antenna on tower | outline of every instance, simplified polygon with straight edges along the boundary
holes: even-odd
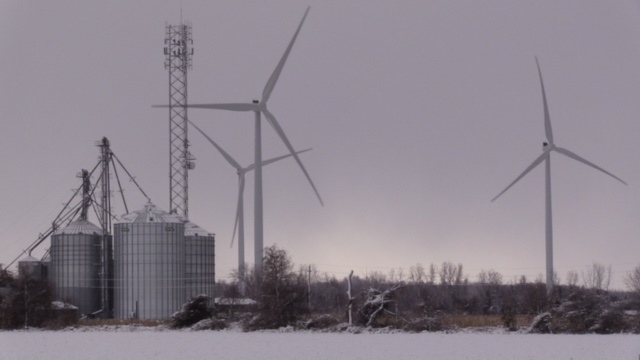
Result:
[[[191,24],[182,20],[182,4],[181,6],[180,25],[166,25],[166,33],[164,50],[165,58],[165,67],[169,73],[169,139],[170,143],[169,166],[170,188],[170,212],[181,215],[188,219],[188,171],[195,168],[194,158],[188,149],[189,145],[187,132],[188,128],[187,103],[187,71],[192,68],[193,45]]]

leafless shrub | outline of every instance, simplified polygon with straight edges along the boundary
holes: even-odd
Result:
[[[625,302],[618,300],[606,292],[600,290],[580,289],[574,292],[557,306],[535,319],[531,327],[531,332],[554,333],[565,333],[580,334],[589,333],[608,334],[628,331],[632,328],[630,322],[625,318],[623,310]]]
[[[327,329],[337,325],[341,322],[335,317],[330,315],[322,315],[312,319],[308,320],[303,326],[307,329]]]
[[[182,309],[173,314],[172,317],[171,327],[176,328],[182,328],[194,325],[200,321],[212,317],[213,311],[207,306],[208,296],[204,295],[199,295],[194,297],[188,302],[183,305]]]
[[[222,330],[227,329],[228,325],[226,321],[222,319],[212,318],[208,318],[200,321],[191,326],[191,329],[196,331],[203,330]]]

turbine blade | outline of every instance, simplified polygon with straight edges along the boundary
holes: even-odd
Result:
[[[628,185],[627,183],[618,177],[589,161],[566,149],[558,147],[555,147],[554,151],[555,150],[560,153],[591,167],[600,171],[612,177],[617,180],[626,185]]]
[[[284,155],[266,160],[262,160],[262,166],[265,166],[273,163],[286,158],[293,156],[293,154],[286,154],[288,155]],[[252,164],[246,168],[245,169],[246,171],[250,171],[255,169],[255,164]],[[309,148],[302,150],[295,153],[298,154],[312,150],[311,148]]]
[[[547,140],[549,144],[553,144],[553,136],[548,107],[544,85],[540,67],[537,57],[535,58],[539,74],[541,85],[543,101],[544,109],[545,132]]]
[[[273,163],[286,158],[293,156],[293,154],[286,154],[288,155],[284,155],[266,160],[262,162],[263,167],[265,165],[267,165]],[[297,152],[295,153],[296,155],[301,153],[306,152],[311,150],[311,148],[309,148]]]
[[[238,215],[237,213],[234,225],[233,233],[232,238],[230,245],[230,248],[233,248],[236,232],[236,231],[238,227]]]
[[[183,107],[189,108],[210,109],[214,109],[234,111],[258,111],[258,105],[251,103],[222,103],[218,104],[188,104]],[[174,105],[154,105],[151,107],[158,108],[179,107]]]
[[[308,7],[294,35],[280,60],[272,74],[268,80],[263,91],[261,103],[266,103],[268,100],[276,84],[287,59],[295,41],[305,20],[310,9],[310,7]]]
[[[274,116],[265,108],[263,112],[271,125],[275,130],[285,144],[305,175],[313,189],[320,202],[323,207],[324,205],[319,193],[316,188],[307,171],[285,134],[283,130],[278,123]]]
[[[243,195],[245,179],[244,178],[244,173],[239,173],[239,188],[237,208],[236,212],[236,216],[233,233],[232,237],[231,246],[229,247],[233,247],[236,231],[238,228],[240,222],[240,218],[243,217]]]
[[[187,119],[188,122],[199,132],[214,146],[229,163],[232,166],[237,169],[241,169],[241,165],[226,152],[214,141],[202,130],[191,121]]]
[[[532,162],[520,175],[501,192],[490,201],[493,202],[503,194],[516,183],[534,168],[538,165],[548,156],[549,156],[549,151],[544,151],[541,155]]]

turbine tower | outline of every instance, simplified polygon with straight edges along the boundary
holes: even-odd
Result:
[[[238,233],[238,272],[242,280],[245,266],[244,249],[244,203],[243,196],[245,184],[245,175],[246,173],[255,169],[255,164],[252,164],[246,167],[243,167],[202,130],[191,121],[188,122],[209,141],[209,143],[213,145],[229,164],[237,170],[239,189],[235,223],[231,243],[232,248],[235,237],[236,229]],[[292,156],[292,154],[285,155],[263,161],[261,165],[264,166]],[[312,149],[306,149],[295,153],[298,154],[311,150]]]
[[[267,103],[303,24],[309,11],[310,7],[308,7],[294,35],[277,65],[267,82],[263,90],[261,100],[255,100],[250,103],[197,104],[184,105],[189,108],[212,109],[255,112],[255,166],[254,173],[255,177],[254,186],[254,203],[255,269],[258,276],[262,271],[263,253],[263,207],[262,184],[262,169],[261,114],[263,114],[286,146],[300,167],[309,182],[320,202],[323,206],[322,200],[314,184],[292,145],[283,130],[274,116],[267,108]]]
[[[551,293],[553,286],[553,279],[554,275],[553,264],[553,245],[551,191],[551,181],[550,158],[551,152],[554,151],[602,172],[627,185],[627,183],[611,173],[570,151],[555,145],[553,136],[548,107],[541,71],[537,57],[536,62],[541,83],[544,112],[544,120],[546,140],[543,144],[543,152],[512,182],[501,192],[491,200],[493,202],[503,194],[528,173],[542,162],[545,161],[545,232],[546,240],[545,244],[546,252],[546,282],[547,292]]]
[[[192,68],[193,43],[191,25],[181,21],[180,25],[166,25],[166,34],[164,42],[165,66],[169,74],[169,140],[170,144],[169,163],[170,197],[170,212],[182,215],[188,220],[188,171],[195,168],[194,158],[188,150],[189,145],[187,133],[188,128],[187,105],[187,71]]]

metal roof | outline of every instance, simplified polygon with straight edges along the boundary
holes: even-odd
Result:
[[[247,306],[251,305],[255,305],[258,303],[254,300],[249,298],[215,298],[214,301],[216,305],[242,305]]]
[[[53,301],[51,304],[54,309],[59,310],[63,309],[78,310],[78,306],[77,308],[76,306],[65,302],[59,301]]]
[[[136,211],[130,213],[122,216],[119,223],[145,223],[150,222],[157,223],[183,223],[184,221],[178,215],[172,214],[158,208],[150,202],[145,205],[143,209]]]
[[[215,235],[213,234],[208,232],[197,225],[191,222],[187,221],[185,224],[185,236],[207,236],[212,237]]]
[[[54,234],[55,235],[68,234],[66,235],[79,234],[95,234],[99,235],[102,234],[102,229],[94,224],[88,221],[84,220],[75,220],[65,227],[57,230]]]
[[[40,260],[36,258],[29,255],[27,255],[18,261],[20,262],[18,263],[29,262],[40,262]]]

